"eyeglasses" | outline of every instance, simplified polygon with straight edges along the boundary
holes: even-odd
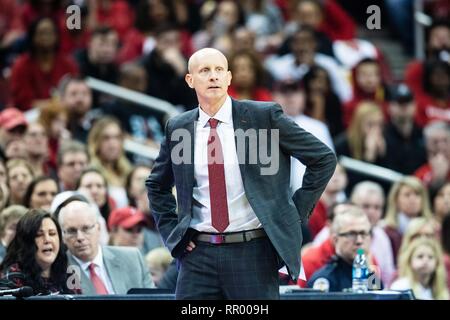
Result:
[[[135,226],[130,228],[124,228],[125,231],[129,233],[140,233],[142,230],[143,229],[142,225],[137,225],[139,226]]]
[[[68,228],[67,230],[63,230],[63,233],[69,237],[69,238],[73,238],[77,236],[79,230],[82,234],[87,235],[93,234],[91,233],[93,232],[95,225],[96,227],[96,223],[92,224],[94,225],[87,226],[83,226],[79,229],[75,228]]]
[[[338,234],[339,237],[344,237],[350,240],[355,241],[356,241],[358,236],[362,236],[361,237],[363,240],[369,236],[371,235],[371,231],[367,232],[367,231],[349,231],[347,232]]]

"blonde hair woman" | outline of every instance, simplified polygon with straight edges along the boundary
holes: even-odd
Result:
[[[359,104],[355,114],[348,128],[348,141],[351,157],[356,159],[374,163],[378,162],[379,159],[384,157],[386,147],[383,132],[384,117],[380,106],[371,102],[364,102]]]
[[[339,135],[335,141],[335,148],[337,156],[344,156],[382,166],[385,166],[385,161],[386,143],[383,135],[384,117],[380,106],[372,102],[361,102],[358,107],[346,132]],[[367,179],[367,175],[357,172],[353,172],[349,170],[347,173],[348,177],[348,184],[346,190],[349,194],[353,188],[357,183]]]
[[[399,278],[391,285],[391,289],[396,290],[406,290],[411,289],[417,299],[437,299],[442,300],[449,299],[449,294],[446,285],[446,273],[443,261],[443,254],[438,241],[427,238],[415,238],[408,246],[404,252],[399,256]]]
[[[419,217],[432,218],[432,214],[429,202],[428,192],[419,179],[413,176],[406,176],[394,184],[389,193],[385,218],[383,222],[385,230],[390,239],[395,259],[397,257],[402,240],[403,235],[412,219]]]
[[[108,182],[110,194],[114,199],[119,207],[125,206],[127,203],[126,193],[124,188],[127,175],[131,169],[131,165],[124,153],[124,134],[118,120],[113,117],[107,116],[96,121],[89,134],[88,139],[88,150],[91,161],[91,165],[99,170],[104,176]]]
[[[439,236],[440,228],[438,222],[433,218],[423,217],[420,217],[412,219],[403,235],[401,245],[398,254],[398,258],[406,251],[409,246],[411,242],[418,238],[427,238],[435,240],[438,240]]]

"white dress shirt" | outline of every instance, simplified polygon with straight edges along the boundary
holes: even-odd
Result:
[[[99,246],[98,254],[96,256],[93,260],[94,261],[84,262],[82,261],[73,255],[72,254],[73,257],[78,263],[83,271],[90,280],[90,272],[89,267],[91,263],[95,263],[95,269],[94,269],[96,273],[101,279],[105,286],[109,294],[113,294],[115,293],[113,289],[112,283],[108,274],[106,268],[104,264],[102,250],[101,246]]]
[[[246,196],[241,175],[236,149],[234,130],[232,115],[232,105],[231,98],[227,97],[226,101],[213,118],[220,120],[216,129],[222,146],[224,161],[224,166],[226,187],[229,216],[229,225],[224,232],[233,232],[261,228],[261,224],[250,205]],[[199,107],[199,118],[195,128],[194,167],[194,176],[195,182],[193,192],[193,217],[190,226],[195,229],[202,232],[218,232],[211,224],[211,213],[209,187],[208,165],[207,142],[210,132],[209,119],[212,118]]]
[[[331,149],[334,151],[334,147],[330,132],[327,126],[322,122],[316,119],[310,117],[303,114],[291,117],[301,128],[312,134]],[[291,167],[290,186],[293,193],[297,190],[302,187],[303,178],[306,168],[306,166],[296,159],[291,156]]]

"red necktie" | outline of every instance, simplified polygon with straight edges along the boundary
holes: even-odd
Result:
[[[210,195],[211,217],[213,227],[220,232],[223,232],[229,224],[227,198],[225,178],[223,154],[221,143],[216,129],[219,121],[217,119],[209,118],[210,132],[208,140],[208,146],[207,150],[208,154],[208,171]]]
[[[93,285],[97,294],[108,294],[106,287],[100,277],[99,277],[95,271],[95,264],[93,263],[92,262],[89,266],[90,278]]]

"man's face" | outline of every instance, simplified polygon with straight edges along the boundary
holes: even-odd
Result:
[[[319,27],[323,19],[323,15],[318,5],[313,3],[315,1],[306,1],[300,3],[297,7],[297,20],[300,24],[309,26],[315,29]]]
[[[114,245],[121,246],[128,246],[140,248],[143,244],[144,238],[143,228],[142,225],[136,225],[136,226],[126,229],[122,227],[117,227],[117,229],[114,233]]]
[[[440,129],[442,130],[437,130],[432,133],[428,138],[427,136],[426,143],[427,151],[430,157],[434,156],[439,153],[447,157],[450,157],[450,135],[446,129]]]
[[[70,203],[61,210],[64,210],[62,219],[63,239],[69,250],[72,254],[84,262],[92,261],[97,255],[98,251],[100,232],[100,227],[96,219],[95,213],[91,210],[94,210],[87,204],[79,201],[75,201]]]
[[[361,197],[360,202],[356,203],[367,215],[372,226],[375,226],[381,218],[383,213],[383,208],[384,204],[383,197],[377,193],[371,192]]]
[[[92,101],[92,93],[87,84],[81,81],[71,81],[67,86],[64,93],[61,98],[61,102],[70,114],[78,115],[80,117],[84,115],[91,109]]]
[[[97,64],[106,64],[113,63],[116,57],[117,52],[118,48],[118,36],[116,32],[110,32],[104,35],[98,34],[93,37],[90,42],[88,50],[89,50],[89,57],[92,63]]]
[[[4,128],[0,127],[0,146],[5,147],[10,141],[22,139],[26,130],[26,126],[24,125],[19,125],[9,130],[7,130]]]
[[[62,162],[59,167],[58,174],[59,179],[63,185],[65,190],[70,190],[75,188],[75,184],[80,177],[82,172],[88,165],[88,158],[85,152],[71,152],[65,154],[62,158]]]
[[[48,139],[47,134],[44,128],[41,124],[37,123],[31,123],[28,127],[24,137],[24,140],[27,153],[31,155],[44,156],[48,154]]]
[[[365,217],[356,218],[350,217],[342,217],[342,222],[338,231],[333,236],[336,253],[342,258],[349,263],[351,263],[356,255],[357,249],[362,248],[366,253],[369,250],[371,238],[370,233],[371,228],[368,219]]]
[[[303,114],[305,107],[305,92],[301,89],[294,90],[288,89],[290,90],[278,90],[273,93],[274,102],[275,101],[281,105],[284,113],[292,117],[297,116]]]
[[[395,102],[391,102],[389,105],[389,113],[390,117],[393,122],[402,124],[405,123],[412,123],[413,120],[415,115],[416,109],[416,105],[413,100],[410,102],[403,103]]]
[[[357,67],[356,76],[356,81],[359,87],[366,93],[375,93],[376,89],[381,85],[381,78],[379,68],[376,63],[365,63]]]
[[[191,88],[195,89],[199,101],[207,101],[210,103],[226,98],[228,88],[231,82],[231,73],[228,69],[228,64],[226,58],[224,57],[218,52],[208,50],[201,53],[197,53],[196,58],[192,61],[191,68],[186,76],[186,81]]]
[[[430,32],[430,34],[428,46],[429,50],[436,50],[449,49],[450,47],[450,29],[444,26],[440,26],[435,28]]]
[[[103,161],[108,162],[114,162],[118,160],[122,154],[123,146],[123,134],[120,127],[116,123],[111,123],[104,128],[100,136],[99,151],[99,156]]]
[[[313,65],[317,45],[316,40],[313,34],[309,32],[304,31],[302,32],[298,32],[293,36],[291,44],[292,51],[297,60],[302,64]]]
[[[158,35],[157,39],[156,48],[159,52],[164,52],[165,50],[174,49],[180,51],[181,51],[181,46],[180,35],[178,31],[176,30],[171,30],[162,33]]]
[[[24,139],[20,138],[21,139],[14,139],[12,140],[6,145],[5,150],[5,156],[9,159],[26,159],[27,157],[27,151]]]

